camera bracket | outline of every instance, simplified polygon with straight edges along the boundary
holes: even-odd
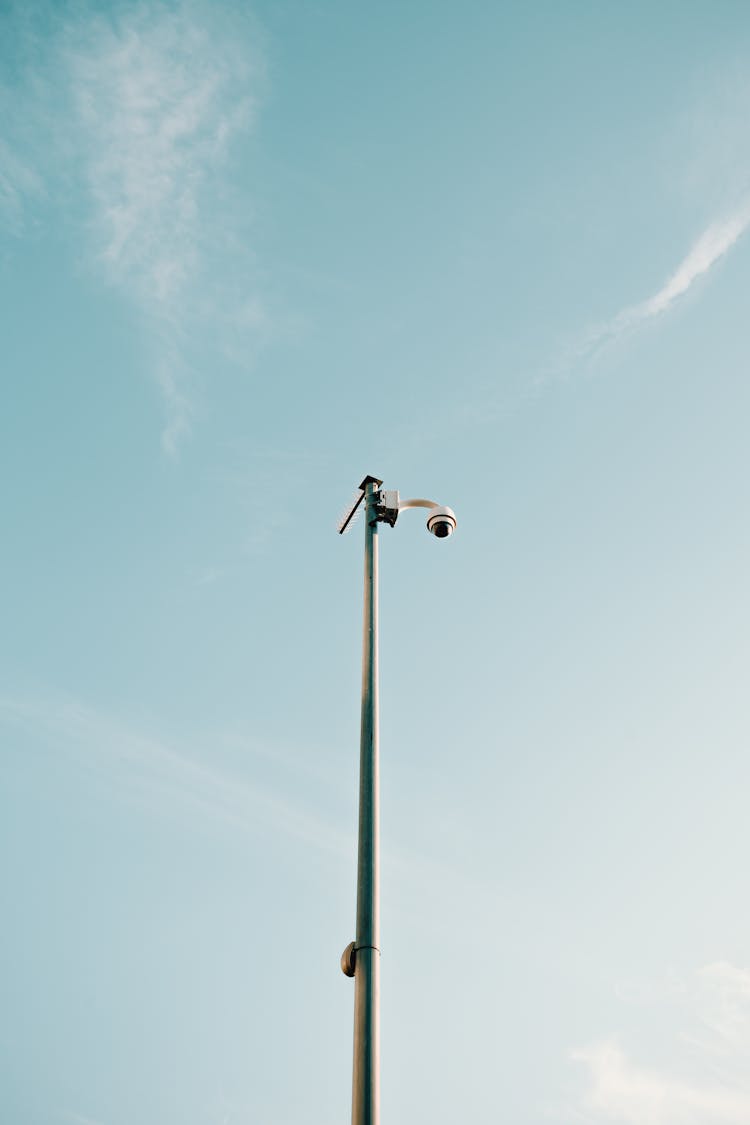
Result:
[[[388,523],[392,528],[395,524],[400,510],[399,493],[397,490],[380,490],[374,493],[375,509],[375,522],[383,522]]]
[[[355,973],[356,949],[355,942],[351,941],[347,946],[343,952],[340,961],[341,969],[345,976],[349,977],[353,977]]]

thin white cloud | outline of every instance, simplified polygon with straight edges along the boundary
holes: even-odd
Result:
[[[722,257],[733,247],[750,223],[750,206],[746,206],[725,220],[712,224],[706,229],[662,288],[650,299],[633,311],[642,318],[651,317],[664,312]]]
[[[164,449],[173,454],[191,425],[193,376],[188,359],[192,326],[214,324],[220,334],[259,334],[265,323],[264,305],[253,284],[253,259],[247,249],[247,200],[232,198],[233,155],[254,124],[263,71],[254,23],[243,6],[217,6],[190,0],[143,0],[113,5],[106,12],[92,3],[49,6],[49,20],[30,21],[17,4],[0,18],[0,32],[28,61],[2,89],[0,102],[17,135],[0,150],[4,169],[0,177],[0,221],[15,234],[23,233],[25,205],[35,196],[59,201],[59,219],[86,248],[90,266],[137,306],[149,333],[155,354],[154,373],[165,406]]]
[[[627,1125],[744,1125],[750,1120],[750,972],[724,961],[705,966],[690,980],[671,992],[685,1009],[684,1015],[697,1030],[680,1034],[671,1069],[634,1061],[615,1039],[601,1040],[569,1052],[572,1061],[584,1067],[586,1085],[577,1105],[566,1116],[578,1121]],[[655,1013],[651,1010],[649,1022],[652,1026]]]
[[[666,312],[737,243],[750,224],[750,202],[746,202],[729,216],[708,226],[661,288],[649,298],[623,310],[608,322],[593,329],[587,336],[579,350],[578,359],[590,357],[607,344],[616,340]]]
[[[102,261],[116,281],[133,285],[144,300],[169,307],[195,271],[202,248],[202,225],[206,220],[201,198],[202,189],[225,155],[229,140],[252,121],[253,101],[249,94],[250,66],[237,47],[196,21],[196,10],[186,5],[140,4],[114,22],[101,18],[87,25],[81,37],[66,51],[79,123],[87,140],[86,174],[95,208],[94,222]]]
[[[104,1125],[104,1123],[99,1120],[74,1112],[70,1112],[65,1115],[67,1120],[74,1123],[74,1125]]]
[[[38,198],[44,191],[41,179],[32,166],[25,163],[7,141],[0,137],[0,224],[17,237],[22,234],[24,223],[24,201],[29,198]]]
[[[316,811],[252,778],[208,764],[196,753],[189,753],[74,700],[47,698],[0,698],[0,725],[17,726],[31,731],[37,740],[42,735],[81,769],[102,777],[124,798],[175,813],[187,809],[193,817],[197,813],[228,826],[261,833],[282,833],[329,853],[350,855],[352,841]]]
[[[182,341],[199,302],[213,248],[222,238],[221,178],[231,143],[251,126],[255,107],[253,85],[256,77],[246,28],[227,23],[211,10],[184,3],[175,5],[149,2],[122,11],[116,21],[102,18],[89,22],[66,51],[79,130],[86,139],[85,173],[93,206],[92,232],[99,262],[108,279],[136,300],[154,322],[161,342],[155,373],[168,413],[162,444],[172,454],[190,426],[189,370]]]
[[[259,745],[244,737],[212,733],[209,752],[198,738],[188,747],[164,738],[72,698],[53,695],[0,697],[0,734],[5,727],[7,747],[13,744],[6,732],[15,728],[26,733],[35,747],[51,750],[84,777],[105,786],[114,799],[147,809],[155,816],[185,817],[191,825],[197,822],[235,831],[259,834],[264,840],[280,835],[350,863],[354,861],[356,840],[352,818],[356,788],[345,791],[346,814],[340,819],[335,811],[340,776],[333,766],[306,751]],[[393,909],[412,910],[415,893],[426,897],[438,910],[447,892],[476,913],[476,902],[492,902],[494,889],[468,876],[464,870],[415,849],[395,843],[384,849],[383,859],[395,890],[402,892]],[[334,803],[334,811],[313,806],[306,796],[309,779],[315,778],[315,791],[323,790]],[[258,774],[268,777],[273,772],[276,783],[258,780]],[[258,769],[258,762],[272,763],[274,770]],[[229,768],[229,762],[243,762],[242,768]]]

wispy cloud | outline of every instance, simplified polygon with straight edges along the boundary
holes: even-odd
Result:
[[[351,840],[316,809],[241,772],[207,764],[205,754],[187,750],[69,698],[0,698],[0,725],[21,727],[30,731],[36,742],[45,737],[54,743],[57,752],[63,754],[79,768],[100,777],[122,797],[164,811],[178,813],[185,809],[221,824],[263,834],[281,833],[329,853],[351,854]],[[217,749],[213,738],[213,758]]]
[[[666,312],[737,243],[750,224],[750,200],[728,216],[709,225],[703,232],[680,263],[659,290],[650,297],[621,311],[609,321],[592,329],[585,338],[579,349],[578,359],[589,358],[611,343]]]
[[[750,972],[724,961],[708,965],[671,992],[671,1000],[683,1007],[692,1029],[679,1034],[675,1061],[671,1070],[632,1060],[616,1040],[609,1038],[571,1051],[570,1059],[585,1068],[586,1086],[577,1106],[567,1116],[581,1122],[615,1122],[621,1125],[738,1125],[750,1119]]]
[[[74,212],[83,225],[92,268],[136,305],[152,337],[155,375],[167,411],[162,443],[173,454],[191,422],[190,333],[197,320],[257,334],[264,324],[264,306],[253,284],[253,264],[243,223],[249,207],[232,198],[232,154],[254,123],[263,71],[254,23],[241,6],[214,6],[186,0],[114,4],[105,15],[97,4],[53,6],[50,21],[42,27],[18,16],[17,6],[5,18],[5,38],[22,40],[30,63],[3,92],[9,115],[27,123],[1,154],[5,171],[0,179],[0,216],[8,229],[20,232],[25,200],[44,191],[52,199],[64,183],[67,202],[76,201],[60,218],[68,222]]]
[[[104,1123],[96,1119],[82,1115],[76,1112],[70,1112],[65,1114],[65,1119],[76,1125],[104,1125]]]
[[[634,310],[633,315],[642,319],[655,316],[665,311],[723,256],[731,249],[747,228],[750,221],[750,205],[745,205],[742,209],[725,220],[712,224],[706,229],[662,288],[652,297]]]
[[[23,228],[24,200],[38,197],[44,193],[41,179],[32,166],[25,163],[7,141],[0,137],[0,224],[17,237],[21,235]]]
[[[680,1080],[630,1061],[621,1048],[614,1042],[604,1042],[571,1052],[571,1059],[588,1067],[589,1086],[583,1100],[584,1110],[606,1120],[628,1125],[729,1125],[733,1123],[746,1123],[750,1118],[750,1092],[713,1086],[702,1086],[690,1080]]]
[[[264,839],[283,836],[327,855],[354,861],[356,839],[353,820],[355,788],[342,795],[347,813],[338,816],[341,777],[336,765],[300,749],[261,745],[247,737],[214,731],[205,741],[193,736],[189,745],[174,736],[168,739],[144,729],[144,723],[133,723],[67,696],[46,695],[0,696],[0,735],[4,729],[6,747],[14,744],[8,733],[14,729],[25,732],[31,744],[41,752],[52,748],[57,758],[120,801],[148,810],[152,816],[185,818],[189,823],[259,835]],[[448,889],[454,901],[471,902],[475,914],[477,902],[492,902],[494,890],[456,866],[398,842],[386,848],[383,857],[395,890],[401,894],[394,908],[412,910],[415,892],[439,905]],[[323,794],[324,807],[315,803],[310,793]]]

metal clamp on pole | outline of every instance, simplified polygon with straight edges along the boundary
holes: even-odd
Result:
[[[343,974],[348,977],[354,977],[355,972],[356,952],[356,946],[354,941],[351,941],[342,953],[340,963]]]

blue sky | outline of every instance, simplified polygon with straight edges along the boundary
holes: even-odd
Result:
[[[324,1125],[349,1118],[353,991],[337,961],[353,934],[361,607],[361,527],[340,539],[335,519],[365,473],[456,509],[458,534],[437,543],[414,511],[382,534],[383,1120],[546,1125],[728,1125],[750,1119],[750,911],[747,904],[748,366],[750,16],[744,3],[518,4],[114,3],[0,3],[0,213],[4,399],[0,453],[4,530],[0,714],[2,850],[1,1117],[18,1125]]]

